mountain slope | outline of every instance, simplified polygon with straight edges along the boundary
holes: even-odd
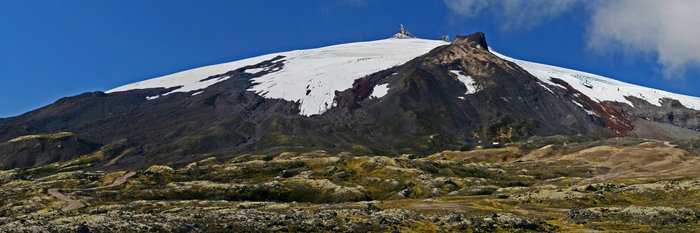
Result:
[[[607,124],[609,125],[620,125],[615,130],[618,135],[623,136],[627,135],[665,140],[685,139],[700,136],[700,98],[672,93],[622,82],[609,78],[584,72],[514,59],[498,53],[492,52],[497,56],[515,63],[544,82],[550,90],[564,90],[575,95],[569,97],[573,102],[592,114],[600,116],[610,115],[608,121],[620,121]],[[613,110],[619,114],[609,114],[610,110]]]
[[[374,41],[351,43],[306,50],[301,50],[265,55],[244,60],[190,70],[112,89],[109,93],[138,89],[155,88],[177,88],[163,95],[178,92],[186,92],[199,91],[213,84],[231,78],[227,76],[201,81],[208,77],[213,76],[246,66],[256,64],[278,56],[284,57],[283,68],[265,67],[246,69],[245,73],[253,74],[264,71],[272,71],[268,74],[252,79],[255,84],[249,90],[257,93],[266,98],[278,98],[301,103],[301,114],[306,115],[320,114],[331,107],[335,92],[349,88],[355,79],[389,68],[400,65],[437,47],[448,43],[441,41],[414,39],[408,40],[386,39]]]
[[[564,88],[552,79],[559,79],[568,83],[577,90],[599,102],[605,101],[625,103],[634,106],[634,103],[627,98],[632,97],[639,98],[655,106],[662,106],[663,99],[673,99],[677,100],[686,107],[696,110],[700,110],[700,98],[678,94],[668,92],[651,88],[626,83],[609,78],[597,75],[579,71],[515,59],[506,56],[492,51],[496,55],[506,60],[512,61],[547,84]]]
[[[286,151],[324,150],[335,153],[342,152],[396,155],[405,153],[425,155],[444,150],[464,150],[479,145],[487,146],[525,139],[534,135],[582,135],[595,138],[629,135],[644,136],[645,129],[663,130],[663,137],[688,137],[698,130],[700,115],[694,108],[697,98],[685,97],[623,84],[593,75],[514,60],[490,51],[482,32],[460,37],[451,42],[415,39],[393,39],[345,44],[315,49],[279,53],[186,71],[113,89],[106,93],[96,92],[61,99],[55,103],[20,116],[0,120],[0,141],[7,141],[21,136],[70,132],[77,141],[89,141],[91,145],[101,145],[98,168],[143,167],[155,163],[178,165],[208,157],[227,157],[250,153],[274,155]],[[17,160],[11,152],[22,149],[4,142],[0,147],[3,168],[43,165],[47,159],[22,159],[23,163],[9,163]],[[630,95],[654,93],[659,95],[644,98],[626,97],[624,101],[613,102],[620,96],[611,97],[599,90],[608,90],[616,86]],[[73,153],[51,152],[67,159],[90,152],[73,149]],[[658,96],[676,98],[683,102],[663,98],[660,105],[645,102]],[[639,119],[659,124],[640,124]],[[37,152],[28,156],[43,157],[43,153]]]

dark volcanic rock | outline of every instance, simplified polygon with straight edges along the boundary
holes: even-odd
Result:
[[[44,165],[55,162],[68,160],[88,154],[99,149],[101,145],[69,133],[56,133],[58,134],[28,136],[17,138],[4,143],[0,143],[0,169],[9,169],[19,167],[26,167]]]
[[[485,34],[482,32],[479,32],[465,36],[461,36],[461,35],[456,37],[452,44],[459,45],[466,45],[474,47],[477,47],[488,50],[489,48],[487,43],[486,40]]]
[[[665,124],[669,126],[673,126],[691,130],[699,133],[690,137],[697,137],[700,132],[700,111],[688,108],[682,105],[679,101],[671,99],[662,99],[661,106],[657,106],[635,97],[628,97],[627,99],[633,103],[635,107],[632,107],[628,105],[621,105],[615,106],[625,112],[630,118],[642,119],[653,122]],[[678,139],[685,138],[682,134],[680,138],[670,138],[673,139]]]

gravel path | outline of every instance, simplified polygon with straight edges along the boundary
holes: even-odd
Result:
[[[69,212],[75,210],[85,207],[87,204],[82,201],[78,200],[74,200],[65,195],[58,190],[59,189],[49,189],[48,192],[50,195],[62,201],[66,202],[67,205],[60,210],[65,212]],[[136,172],[130,171],[124,175],[114,180],[112,184],[105,186],[86,189],[75,189],[76,191],[83,190],[94,190],[112,188],[124,184],[130,178],[136,175]]]

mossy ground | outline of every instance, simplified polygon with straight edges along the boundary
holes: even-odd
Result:
[[[69,161],[36,168],[0,172],[0,231],[72,231],[82,226],[98,231],[118,230],[123,231],[278,231],[301,232],[307,231],[438,232],[464,231],[469,232],[539,232],[625,231],[700,232],[700,180],[700,166],[696,167],[697,157],[681,149],[657,142],[634,139],[618,139],[578,142],[564,141],[554,138],[514,144],[505,148],[482,149],[465,152],[448,151],[422,158],[406,155],[397,157],[332,154],[321,151],[283,153],[277,156],[244,155],[228,160],[209,158],[182,167],[155,166],[139,171],[122,185],[104,188],[127,174],[127,171],[85,171],[95,161],[108,160],[98,152]],[[68,197],[88,203],[87,207],[69,212],[62,212],[63,202],[48,195],[47,189],[57,188]],[[634,150],[635,156],[630,157],[625,168],[611,166],[607,157]],[[654,169],[666,167],[669,163],[679,168],[677,173]],[[542,145],[542,140],[552,144]]]

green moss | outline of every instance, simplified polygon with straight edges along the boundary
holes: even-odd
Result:
[[[9,140],[8,142],[12,143],[13,142],[17,142],[32,139],[56,139],[74,136],[74,134],[70,132],[60,132],[58,133],[50,134],[46,134],[28,135],[22,136]]]
[[[63,163],[57,163],[42,167],[50,176],[35,176],[31,169],[8,174],[7,182],[0,182],[0,212],[26,215],[39,213],[51,216],[61,203],[46,195],[46,188],[66,189],[66,194],[90,203],[85,211],[91,213],[107,206],[126,206],[119,210],[131,214],[155,214],[176,211],[204,213],[232,208],[250,208],[267,213],[292,209],[301,211],[338,210],[338,220],[347,218],[355,222],[368,221],[367,229],[377,231],[406,230],[433,231],[440,229],[451,231],[522,232],[535,231],[576,232],[596,230],[623,231],[662,231],[671,228],[692,232],[700,225],[696,214],[657,221],[642,222],[628,216],[589,218],[588,222],[580,224],[567,217],[571,209],[583,209],[597,207],[624,207],[629,206],[683,208],[700,211],[700,188],[695,177],[640,177],[604,178],[608,170],[577,160],[556,159],[559,153],[541,161],[517,161],[518,155],[526,153],[525,143],[519,147],[487,149],[470,152],[443,152],[427,158],[340,155],[325,151],[309,150],[284,153],[273,156],[263,155],[241,155],[229,160],[208,158],[174,170],[168,169],[142,170],[123,186],[104,189],[90,189],[108,185],[127,171],[99,172],[56,172],[76,165],[97,163],[111,159],[103,147],[102,156],[96,153]],[[414,212],[423,216],[394,225],[379,225],[379,213],[366,210],[367,200],[377,200],[376,205],[385,210],[398,209]],[[631,146],[652,149],[659,145],[637,144],[635,140],[616,139],[597,142],[574,142],[558,145],[558,152],[575,151],[585,147],[610,144],[615,147]],[[501,226],[482,224],[494,213],[506,213],[521,217],[546,220],[526,227]],[[446,216],[458,212],[464,221],[451,223]],[[271,204],[238,204],[251,201],[275,202]],[[441,220],[435,223],[430,220],[431,215],[441,216]],[[119,154],[123,149],[114,149],[111,154]],[[283,205],[272,210],[266,205]],[[309,229],[288,225],[290,229]],[[404,190],[408,190],[408,195],[398,195]]]

